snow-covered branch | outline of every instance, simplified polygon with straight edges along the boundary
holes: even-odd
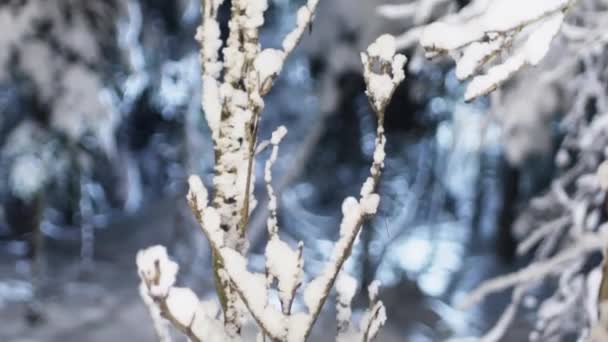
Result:
[[[217,307],[210,303],[200,301],[193,291],[187,288],[178,287],[174,286],[178,269],[178,265],[168,258],[166,250],[163,246],[154,246],[138,252],[137,257],[138,273],[141,279],[140,288],[140,294],[147,306],[154,322],[156,332],[160,341],[170,341],[170,335],[165,322],[160,321],[160,315],[194,342],[215,341],[224,341],[228,339],[224,331],[222,323],[217,318]]]
[[[253,194],[253,186],[255,182],[254,165],[258,126],[264,106],[262,96],[270,91],[274,79],[280,72],[287,56],[292,52],[307,26],[311,23],[318,1],[310,0],[298,11],[298,21],[293,32],[286,37],[283,51],[270,48],[262,49],[259,42],[259,29],[264,25],[264,14],[268,7],[267,0],[246,1],[242,0],[232,1],[228,37],[223,50],[223,62],[218,60],[219,51],[224,45],[220,38],[219,24],[217,20],[218,8],[222,5],[223,0],[202,0],[202,22],[195,36],[201,45],[200,57],[202,69],[202,81],[203,87],[202,106],[213,137],[216,164],[213,182],[213,206],[216,208],[222,230],[226,232],[226,244],[243,254],[247,249],[245,230],[251,213],[257,204]],[[233,325],[228,331],[240,332],[239,314],[228,299],[236,297],[230,286],[223,288],[219,286],[218,290],[225,313],[226,324]],[[214,264],[216,283],[221,285],[220,272],[222,267],[221,263]]]
[[[583,236],[569,248],[546,261],[534,263],[523,269],[508,275],[499,277],[486,282],[470,293],[463,302],[463,306],[467,307],[482,300],[488,295],[511,287],[521,283],[534,282],[542,279],[549,275],[563,272],[563,265],[568,262],[582,258],[588,253],[603,249],[608,243],[608,235],[605,231],[602,235],[590,234]]]
[[[216,289],[223,311],[223,322],[205,312],[200,313],[212,330],[222,322],[221,332],[209,337],[197,331],[198,310],[190,303],[199,301],[191,290],[173,287],[178,266],[167,259],[165,248],[157,247],[139,253],[138,267],[145,293],[152,316],[157,311],[193,341],[218,341],[219,336],[232,341],[240,340],[242,321],[248,312],[260,328],[260,337],[278,341],[298,342],[307,339],[344,263],[349,256],[364,222],[376,212],[380,198],[375,192],[385,159],[384,112],[396,88],[404,78],[405,56],[396,53],[394,37],[383,35],[362,54],[368,96],[378,122],[374,154],[369,176],[361,188],[359,200],[350,196],[342,205],[343,218],[340,227],[340,237],[324,270],[306,286],[302,296],[308,312],[292,312],[292,306],[303,279],[303,246],[301,242],[294,248],[279,237],[278,205],[272,184],[272,167],[278,156],[279,143],[288,131],[281,126],[273,133],[269,143],[272,149],[264,169],[264,178],[269,199],[268,240],[265,253],[266,274],[250,272],[248,268],[246,229],[250,213],[256,205],[253,193],[255,156],[261,148],[257,142],[257,129],[264,106],[263,96],[269,92],[284,63],[311,24],[318,1],[309,0],[298,10],[296,27],[284,39],[282,49],[262,48],[259,43],[259,30],[264,22],[264,13],[268,6],[266,0],[245,1],[241,0],[232,1],[228,37],[223,50],[223,61],[219,61],[219,51],[224,45],[220,38],[217,11],[223,0],[202,0],[202,22],[196,37],[202,46],[200,56],[203,84],[202,106],[212,134],[216,160],[212,196],[198,176],[190,176],[187,200],[213,251]],[[370,288],[370,306],[361,324],[361,341],[373,340],[386,318],[384,307],[378,299],[378,283],[373,283]],[[271,291],[276,291],[280,300],[280,310],[268,300]],[[179,307],[171,304],[182,301],[190,302]],[[162,327],[161,322],[156,322],[159,332]]]
[[[525,0],[495,0],[489,2],[485,1],[474,1],[457,14],[449,16],[441,20],[417,29],[420,43],[425,50],[428,58],[444,54],[448,54],[456,60],[456,75],[461,80],[470,79],[464,98],[469,101],[492,92],[525,66],[537,66],[548,52],[552,42],[560,31],[567,11],[577,0],[542,0],[530,2]],[[472,17],[470,12],[479,13]]]
[[[357,341],[365,342],[374,340],[379,330],[386,321],[386,314],[384,305],[378,298],[379,282],[375,281],[370,284],[368,288],[369,300],[369,306],[364,313],[359,325],[359,329],[355,329],[351,322],[352,317],[351,302],[357,290],[357,281],[348,274],[342,273],[339,277],[336,284],[337,302],[336,308],[337,310],[338,332],[336,342]]]
[[[372,106],[376,112],[378,123],[372,165],[370,169],[370,175],[362,186],[359,200],[353,197],[346,198],[342,205],[343,218],[340,227],[340,237],[335,246],[331,260],[326,267],[306,288],[304,298],[310,314],[305,318],[310,322],[304,336],[308,337],[310,330],[315,322],[343,264],[348,257],[365,219],[375,214],[381,197],[374,192],[384,164],[385,153],[384,148],[385,143],[384,128],[384,111],[395,89],[404,78],[403,67],[406,61],[405,55],[395,54],[396,49],[393,36],[383,35],[376,40],[361,57],[364,67],[364,76],[366,80],[368,97]],[[380,73],[374,72],[373,66],[379,67]]]
[[[265,283],[262,275],[248,272],[246,258],[224,243],[221,231],[214,217],[210,222],[204,217],[216,211],[206,203],[207,191],[198,177],[191,177],[190,182],[189,202],[210,241],[228,276],[232,287],[236,290],[254,318],[262,328],[265,335],[277,340],[302,341],[308,337],[335,282],[339,272],[350,253],[365,220],[376,213],[379,202],[379,195],[374,192],[383,167],[385,138],[384,133],[384,111],[395,89],[404,78],[403,68],[406,58],[402,55],[395,55],[394,38],[386,35],[379,38],[362,56],[367,84],[367,93],[378,120],[375,152],[369,176],[362,186],[359,200],[353,197],[347,198],[342,205],[343,218],[340,228],[340,237],[332,254],[332,258],[322,272],[307,285],[303,297],[309,313],[291,314],[291,303],[300,284],[300,275],[302,271],[302,262],[301,245],[295,251],[278,237],[278,228],[276,214],[276,203],[271,184],[271,167],[277,157],[279,142],[287,131],[282,127],[274,132],[270,142],[273,147],[270,158],[265,167],[265,179],[270,200],[270,216],[268,220],[269,241],[266,251],[268,277]],[[372,300],[374,304],[363,335],[370,339],[377,333],[378,321],[382,321],[385,316],[375,295]],[[282,314],[267,304],[267,288],[276,277],[282,306]],[[374,67],[378,67],[379,72],[374,72]],[[381,84],[384,80],[389,84]]]

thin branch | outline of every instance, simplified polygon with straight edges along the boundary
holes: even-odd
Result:
[[[524,282],[532,282],[540,280],[549,275],[562,272],[562,264],[573,261],[588,253],[603,249],[608,239],[608,234],[605,232],[598,234],[586,234],[582,236],[570,247],[551,258],[545,261],[540,261],[532,264],[516,272],[487,281],[468,294],[461,304],[462,307],[468,307],[480,301],[488,295],[505,289]]]

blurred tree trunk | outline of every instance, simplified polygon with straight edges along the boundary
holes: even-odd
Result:
[[[511,165],[504,157],[501,161],[502,167],[502,205],[499,211],[498,218],[498,230],[495,241],[496,251],[499,257],[508,262],[512,261],[515,255],[516,246],[516,242],[512,232],[512,226],[516,218],[517,201],[519,194],[519,183],[521,175],[521,171],[516,167]]]

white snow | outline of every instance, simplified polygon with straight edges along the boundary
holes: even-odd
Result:
[[[381,285],[380,281],[376,280],[375,280],[369,285],[368,286],[368,292],[370,301],[375,301],[378,296],[379,292],[380,285]]]
[[[356,228],[357,224],[360,222],[362,213],[360,203],[353,197],[348,197],[343,201],[342,208],[343,219],[340,225],[340,237],[350,235],[352,231]]]
[[[379,143],[374,152],[373,159],[374,157],[374,163],[378,165],[383,165],[386,155],[386,153],[384,149],[384,139],[383,141]]]
[[[525,65],[525,60],[523,54],[518,54],[508,58],[506,61],[489,69],[487,73],[476,77],[471,80],[466,89],[464,97],[468,101],[480,96],[485,95],[496,89],[501,84],[508,79]]]
[[[420,44],[428,50],[448,51],[459,49],[470,43],[481,40],[486,34],[495,33],[504,33],[528,24],[546,15],[560,10],[566,7],[571,0],[495,0],[481,16],[465,22],[436,22],[427,26],[423,31],[420,38]]]
[[[210,242],[217,248],[223,246],[224,242],[224,236],[225,232],[220,228],[221,219],[217,210],[213,207],[208,206],[208,192],[199,176],[191,175],[188,180],[189,190],[187,197],[189,200],[193,201],[202,218],[201,226]]]
[[[196,336],[200,337],[202,341],[217,342],[221,342],[230,341],[230,337],[225,333],[224,326],[222,322],[209,315],[208,312],[203,305],[200,305],[195,314],[191,329]]]
[[[203,76],[202,95],[202,106],[205,114],[206,120],[214,138],[215,139],[219,138],[219,129],[222,107],[219,88],[217,81],[213,77],[207,76]]]
[[[367,195],[371,194],[374,190],[374,181],[372,177],[368,177],[364,183],[361,189],[360,193],[361,197],[367,196]]]
[[[285,126],[280,126],[272,133],[271,140],[270,139],[271,144],[276,145],[278,145],[285,136],[287,134],[287,130]]]
[[[287,129],[283,126],[279,126],[272,134],[270,142],[273,146],[270,158],[267,160],[264,171],[264,181],[265,179],[269,200],[268,207],[270,214],[268,215],[267,224],[268,230],[271,238],[274,238],[278,231],[278,226],[276,210],[277,210],[277,200],[271,183],[272,181],[272,167],[278,156],[278,152],[279,144],[287,133]]]
[[[256,29],[260,27],[264,24],[264,12],[267,10],[268,6],[267,0],[245,0],[246,8],[246,20],[244,26],[249,29]]]
[[[397,87],[405,78],[405,73],[404,68],[406,61],[407,63],[407,57],[406,59],[405,55],[400,54],[397,54],[393,59],[392,65],[391,65],[393,77],[392,81]]]
[[[45,170],[44,164],[40,158],[31,154],[23,154],[16,158],[12,165],[9,176],[9,183],[11,192],[20,199],[26,201],[30,201],[34,196],[42,191],[47,181],[48,176]]]
[[[156,245],[140,251],[137,253],[136,260],[139,275],[148,287],[150,295],[154,297],[165,297],[175,282],[177,273],[179,268],[178,264],[169,259],[165,246]]]
[[[336,316],[338,328],[338,335],[335,341],[347,340],[345,335],[349,335],[351,328],[350,322],[352,318],[352,312],[351,303],[357,289],[357,280],[345,272],[343,270],[338,276],[335,286],[337,297],[336,302]]]
[[[221,65],[218,61],[219,50],[222,46],[222,41],[220,37],[220,30],[218,22],[215,20],[205,20],[204,25],[199,26],[196,33],[195,38],[197,41],[201,42],[201,52],[204,60],[203,63],[203,67],[206,68],[205,74],[215,77],[218,75],[221,70]]]
[[[236,47],[229,45],[223,49],[225,74],[225,83],[227,84],[235,82],[241,78],[243,67],[245,63],[245,54]]]
[[[573,0],[536,0],[532,1],[526,0],[494,0],[489,7],[480,20],[480,25],[484,31],[488,32],[495,31],[503,31],[511,30],[523,24],[525,24],[542,17],[547,14],[554,12],[559,11],[569,4]]]
[[[426,50],[429,56],[449,52],[454,56],[458,54],[458,50],[463,49],[462,57],[457,61],[456,74],[460,80],[473,76],[493,57],[509,46],[513,45],[511,56],[504,61],[490,68],[486,75],[475,76],[467,88],[465,96],[467,101],[488,94],[514,75],[519,70],[527,65],[535,66],[542,60],[549,50],[551,43],[559,31],[564,18],[563,10],[569,6],[573,0],[496,0],[491,2],[487,10],[479,15],[461,20],[455,15],[444,22],[438,22],[428,25],[421,34],[420,43]]]
[[[297,14],[297,26],[299,27],[308,25],[311,19],[312,14],[308,5],[305,5],[298,9]]]
[[[378,74],[372,73],[369,77],[368,89],[371,95],[373,93],[374,101],[378,104],[386,103],[390,98],[395,87],[393,83],[390,75],[386,74]]]
[[[553,39],[558,32],[565,15],[561,13],[557,13],[544,20],[534,27],[532,31],[523,45],[515,50],[514,54],[508,58],[501,64],[491,67],[485,75],[480,75],[474,78],[467,87],[465,94],[465,98],[467,101],[483,95],[487,94],[495,89],[511,77],[516,72],[526,65],[537,65],[547,53]]]
[[[217,246],[221,246],[223,244],[224,236],[224,232],[220,226],[220,215],[214,207],[208,207],[204,213],[204,225],[208,232],[210,241],[214,242]]]
[[[608,189],[608,161],[603,161],[599,166],[596,173],[597,173],[597,177],[601,187],[603,191],[607,191]]]
[[[322,297],[326,296],[324,287],[327,280],[326,272],[311,280],[308,284],[304,292],[304,302],[309,312],[310,313],[315,312],[318,308],[319,303]]]
[[[344,298],[344,302],[350,302],[353,298],[356,293],[357,289],[357,280],[346,272],[341,272],[337,279],[335,288],[340,297]]]
[[[415,15],[417,11],[418,7],[418,2],[411,2],[409,3],[385,4],[378,6],[376,10],[378,14],[388,19],[399,19],[407,17],[411,17]]]
[[[484,33],[483,31],[476,22],[462,24],[458,24],[441,22],[435,22],[435,23],[428,25],[423,31],[420,38],[420,43],[425,49],[433,51],[448,51],[457,49],[473,41],[479,40],[483,38]]]
[[[367,52],[370,57],[377,57],[385,61],[392,61],[392,60],[396,53],[395,38],[388,34],[384,34],[378,37],[376,41],[369,45]]]
[[[287,34],[282,43],[282,47],[286,54],[288,54],[294,50],[299,40],[307,29],[313,19],[313,14],[315,11],[318,4],[318,0],[308,0],[306,4],[299,8],[297,12],[296,27],[288,34]]]
[[[553,39],[559,32],[559,30],[564,19],[564,14],[560,12],[553,15],[543,21],[530,35],[524,46],[526,57],[526,62],[531,65],[537,65],[548,52]]]
[[[164,342],[171,341],[170,336],[169,326],[169,322],[161,316],[161,312],[158,306],[152,297],[150,297],[146,284],[142,281],[139,286],[139,294],[147,308],[153,322],[154,327],[156,335],[158,336],[159,342]]]
[[[182,287],[172,287],[169,291],[166,300],[166,304],[169,311],[176,320],[183,326],[189,326],[193,320],[199,301],[197,296],[191,289]]]
[[[267,303],[268,295],[265,277],[263,274],[254,273],[247,271],[247,259],[236,251],[227,247],[220,249],[224,267],[233,284],[245,302],[247,307],[256,320],[260,323],[269,334],[274,337],[279,337],[284,336],[287,332],[287,324],[286,317],[276,309]]]
[[[198,175],[192,175],[188,177],[189,190],[192,194],[192,195],[196,196],[198,202],[201,203],[203,208],[207,206],[208,200],[208,192],[202,181]]]
[[[381,197],[377,194],[374,193],[372,194],[367,195],[361,199],[360,203],[362,212],[366,214],[367,215],[372,215],[376,213],[379,204],[380,198]]]
[[[280,50],[270,48],[262,50],[256,58],[254,62],[254,66],[259,76],[259,80],[262,85],[267,79],[272,78],[279,74],[283,66],[283,63],[286,56],[284,52]]]
[[[373,43],[369,47],[366,53],[361,53],[361,58],[364,68],[364,76],[366,83],[367,89],[366,93],[370,99],[374,108],[377,113],[383,112],[397,86],[402,82],[405,77],[403,68],[407,60],[405,56],[401,54],[396,54],[395,40],[393,36],[386,34],[381,36]],[[378,62],[383,66],[389,65],[391,69],[390,72],[383,70],[379,73],[374,70],[373,64]]]
[[[379,330],[386,322],[387,318],[385,308],[383,304],[379,301],[374,307],[365,314],[361,321],[361,329],[363,333],[368,326],[370,327],[367,331],[368,340],[373,340],[379,331]],[[372,312],[377,312],[377,316],[372,316]]]
[[[307,328],[312,324],[310,316],[304,313],[296,313],[289,316],[287,341],[292,342],[304,342],[304,338],[306,333]]]
[[[503,46],[504,39],[500,38],[489,42],[475,42],[465,48],[463,55],[458,61],[456,67],[456,76],[461,80],[471,77],[488,59],[497,53]]]
[[[300,266],[300,255],[285,242],[276,237],[271,238],[267,245],[265,254],[266,258],[266,265],[268,272],[274,276],[278,282],[279,297],[284,305],[291,301],[300,282],[302,274],[302,270]]]

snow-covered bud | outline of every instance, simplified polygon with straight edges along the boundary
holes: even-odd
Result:
[[[166,297],[170,288],[174,285],[178,269],[178,264],[169,259],[165,246],[156,245],[139,251],[136,258],[136,262],[140,278],[145,283],[149,290],[150,295],[154,297]]]
[[[402,82],[405,77],[403,69],[407,59],[403,54],[396,54],[395,40],[393,36],[386,34],[381,36],[373,43],[368,47],[367,52],[361,54],[361,58],[364,68],[364,75],[367,87],[367,94],[370,98],[376,112],[383,112],[397,86]],[[379,63],[380,72],[376,72],[376,63]]]

